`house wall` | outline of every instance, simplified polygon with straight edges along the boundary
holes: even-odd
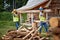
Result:
[[[49,16],[52,17],[60,17],[60,0],[52,0],[51,5],[50,3],[49,9],[52,9],[54,11],[51,13],[49,13]]]

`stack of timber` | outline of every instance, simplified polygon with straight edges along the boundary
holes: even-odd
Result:
[[[20,40],[24,40],[22,38],[28,34],[30,32],[20,31],[9,31],[11,32],[7,32],[5,36],[4,34],[2,38],[4,40],[15,40],[19,39]],[[28,37],[29,37],[29,36],[28,35]]]
[[[43,39],[48,40],[50,40],[43,37],[40,37],[38,33],[38,29],[39,31],[40,27],[38,28],[36,28],[36,23],[33,23],[32,28],[31,30],[25,28],[21,26],[18,30],[19,31],[15,30],[10,30],[5,34],[7,35],[3,35],[2,39],[5,40],[45,40]],[[28,31],[27,32],[27,30],[28,30]]]
[[[51,26],[51,28],[49,30],[50,32],[53,36],[53,40],[60,40],[60,18],[58,17],[54,17],[50,18],[49,22]]]

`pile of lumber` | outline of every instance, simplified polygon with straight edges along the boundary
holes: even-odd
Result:
[[[52,17],[49,22],[51,27],[49,28],[49,32],[52,34],[53,38],[53,40],[60,40],[60,18],[56,17]]]
[[[4,34],[2,38],[4,40],[13,40],[20,39],[23,40],[21,39],[29,33],[30,32],[28,32],[24,30],[16,31],[18,30],[8,30],[8,31],[5,36]],[[29,39],[29,36],[28,37]]]
[[[5,34],[7,35],[3,35],[2,39],[5,40],[48,40],[50,39],[46,39],[45,37],[40,37],[38,33],[38,31],[40,28],[40,27],[36,29],[35,27],[37,27],[33,25],[36,23],[33,23],[32,28],[33,29],[27,29],[21,26],[18,30],[10,30]],[[33,28],[33,26],[34,26],[34,27]]]
[[[17,32],[17,31],[10,31],[10,32],[7,32],[7,34],[6,35],[3,35],[2,40],[49,40],[49,39],[46,39],[46,37],[41,37],[40,39],[39,35],[36,34],[36,35],[32,36],[33,34],[32,35],[30,33],[32,32],[29,33],[29,32]],[[30,34],[30,35],[29,34]],[[26,36],[27,35],[27,36]]]

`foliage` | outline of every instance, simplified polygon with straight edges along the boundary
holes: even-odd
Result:
[[[22,20],[24,23],[27,19],[27,14],[25,13],[26,14],[22,14]]]
[[[0,12],[3,11],[4,11],[3,6],[3,0],[0,0]]]
[[[11,12],[7,12],[3,11],[5,12],[0,12],[0,20],[5,21],[9,20],[10,22],[12,19],[12,13]]]
[[[28,0],[16,0],[16,4],[17,6],[16,7],[18,8],[23,6],[26,5],[26,4]]]
[[[0,12],[5,10],[12,11],[13,9],[13,0],[6,0],[6,3],[9,5],[11,5],[5,9],[4,8],[4,0],[0,0]],[[14,0],[14,6],[15,10],[17,8],[19,8],[23,6],[27,3],[28,0]]]

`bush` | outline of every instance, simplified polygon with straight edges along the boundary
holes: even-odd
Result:
[[[12,19],[12,13],[11,12],[3,11],[5,12],[0,12],[0,20],[3,21],[11,21]]]

